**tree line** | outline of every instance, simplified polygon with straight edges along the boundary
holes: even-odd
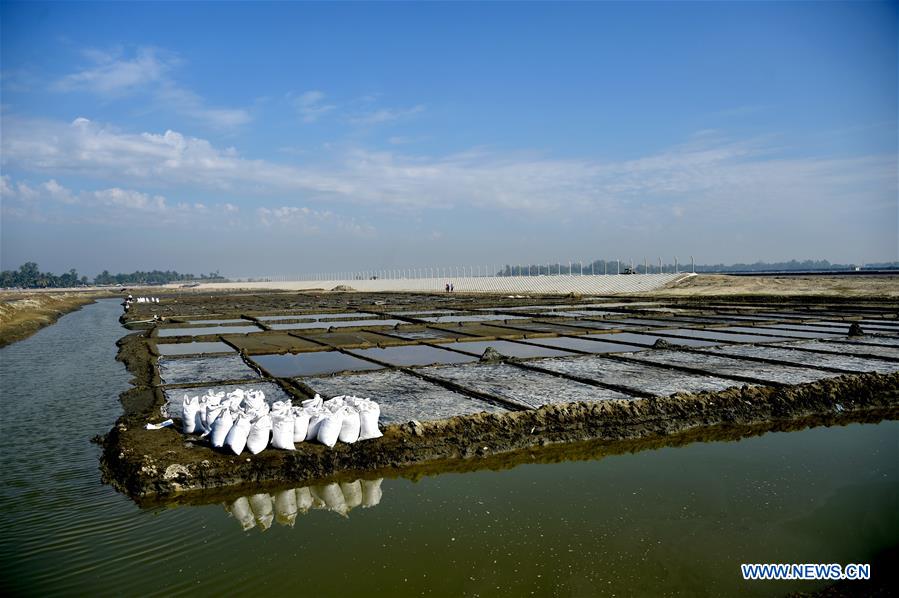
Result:
[[[79,276],[78,272],[74,269],[59,275],[48,272],[41,272],[37,262],[27,262],[15,270],[5,270],[0,273],[0,287],[7,288],[62,288],[92,285],[133,285],[162,284],[174,282],[180,282],[225,280],[217,271],[197,276],[192,274],[182,274],[175,271],[163,271],[157,270],[112,274],[106,269],[91,280],[86,276]]]

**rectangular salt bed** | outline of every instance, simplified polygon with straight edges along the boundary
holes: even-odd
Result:
[[[714,376],[708,376],[676,371],[635,362],[629,363],[593,356],[585,356],[576,358],[548,359],[535,364],[541,367],[556,372],[639,390],[661,396],[666,396],[679,392],[692,393],[706,391],[719,391],[734,386],[739,386],[743,383]],[[624,356],[640,355],[631,353]]]
[[[629,395],[551,375],[523,369],[507,364],[484,364],[422,368],[423,373],[464,386],[480,392],[499,397],[536,408],[549,403],[590,402],[612,399],[633,399]]]
[[[481,341],[459,342],[443,344],[441,346],[467,352],[480,357],[488,347],[492,347],[501,354],[507,357],[525,358],[540,357],[569,356],[571,354],[562,350],[544,348],[526,344],[500,340],[494,340],[492,341]]]
[[[381,409],[380,422],[385,423],[402,423],[415,419],[421,421],[434,420],[483,412],[500,413],[508,411],[504,407],[463,395],[394,369],[376,372],[319,378],[303,378],[299,380],[326,398],[348,394],[372,399],[378,403]]]
[[[625,352],[632,350],[629,346],[614,343],[604,342],[601,340],[590,340],[586,336],[577,338],[561,337],[543,338],[533,339],[522,341],[528,344],[543,345],[548,345],[564,349],[572,349],[585,352],[594,353],[602,353]],[[589,335],[594,337],[609,336],[607,335]]]
[[[246,326],[215,326],[191,328],[161,328],[157,329],[157,336],[162,337],[185,336],[218,335],[221,334],[239,334],[255,332],[261,332],[260,328],[254,325],[248,325]]]
[[[348,320],[320,321],[305,323],[272,324],[268,326],[274,330],[305,329],[321,329],[351,327],[359,327],[364,326],[368,327],[381,326],[392,326],[405,323],[394,319],[375,320],[371,319],[365,319],[363,320]]]
[[[353,354],[372,358],[396,366],[416,366],[436,364],[446,364],[465,363],[476,361],[478,357],[463,354],[426,345],[410,345],[381,348],[359,349],[349,351]]]
[[[785,384],[795,384],[806,383],[834,376],[834,374],[808,368],[777,365],[762,363],[752,362],[724,356],[688,353],[684,352],[664,350],[654,350],[634,354],[633,358],[650,363],[657,363],[699,369],[723,376],[734,375],[749,377],[759,380]]]
[[[740,346],[718,347],[713,352],[730,355],[758,357],[794,363],[813,367],[817,366],[835,368],[860,372],[867,372],[890,373],[899,370],[899,363],[864,358],[856,356],[835,354],[828,355],[798,351],[787,347],[780,347],[768,346],[762,347],[746,345]]]
[[[260,377],[258,373],[251,368],[237,355],[232,356],[168,358],[162,357],[158,360],[160,378],[164,384],[182,384],[237,380],[247,380]]]
[[[899,346],[894,347],[886,345],[880,345],[876,346],[868,345],[857,345],[849,342],[831,341],[833,342],[817,341],[798,344],[795,346],[818,350],[829,351],[842,354],[859,354],[881,356],[889,358],[899,358]],[[787,347],[794,345],[783,345]]]
[[[321,375],[331,374],[344,371],[356,371],[381,369],[382,366],[336,351],[319,351],[294,354],[254,355],[250,358],[274,377],[291,377]]]
[[[199,342],[177,343],[161,343],[156,345],[158,353],[163,356],[214,353],[234,353],[235,349],[222,342],[216,341],[214,342]]]

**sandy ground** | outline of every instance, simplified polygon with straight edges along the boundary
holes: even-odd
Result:
[[[640,294],[651,297],[730,296],[748,295],[755,296],[807,296],[867,298],[899,298],[899,275],[891,276],[737,276],[702,274],[681,280],[665,288]]]

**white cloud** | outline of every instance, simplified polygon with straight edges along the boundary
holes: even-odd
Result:
[[[396,121],[408,119],[425,111],[424,105],[417,105],[410,108],[402,109],[396,109],[384,108],[357,115],[349,119],[351,123],[361,125],[376,125]]]
[[[125,57],[120,49],[112,53],[89,49],[83,53],[95,64],[82,70],[65,76],[53,85],[54,90],[65,92],[84,91],[106,98],[113,99],[143,93],[153,101],[154,105],[169,108],[182,115],[216,128],[232,128],[248,123],[252,118],[248,110],[240,108],[226,108],[209,106],[198,94],[177,83],[172,74],[181,63],[180,59],[172,53],[155,48],[143,48],[136,49],[134,57]]]
[[[674,214],[714,214],[724,223],[765,216],[797,219],[802,214],[820,217],[827,212],[874,209],[896,199],[895,156],[868,156],[849,158],[782,157],[763,140],[731,142],[714,135],[702,135],[669,150],[631,160],[557,159],[525,154],[503,154],[482,150],[435,157],[339,148],[314,164],[296,166],[243,158],[232,148],[219,148],[204,140],[174,132],[130,134],[80,118],[70,124],[7,118],[2,142],[3,164],[57,178],[68,174],[107,179],[117,188],[166,185],[173,188],[210,190],[245,197],[302,197],[304,203],[369,205],[440,209],[466,206],[510,213],[564,211],[644,223],[655,216],[660,222]]]
[[[312,90],[304,93],[297,97],[294,101],[294,105],[305,123],[311,123],[316,121],[321,117],[329,112],[333,111],[337,106],[324,103],[325,95],[322,91]]]
[[[167,78],[167,74],[178,62],[172,55],[160,52],[153,48],[139,48],[133,58],[123,58],[119,53],[113,54],[105,53],[94,50],[85,53],[95,64],[78,72],[67,75],[58,81],[55,86],[57,90],[66,91],[81,90],[103,95],[114,96],[130,93]]]

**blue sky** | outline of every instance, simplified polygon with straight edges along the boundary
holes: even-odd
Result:
[[[253,275],[397,267],[664,256],[705,263],[816,258],[855,263],[897,259],[897,3],[888,3],[309,3],[2,3],[0,71],[2,105],[2,268],[34,259],[45,269],[126,270],[157,268]]]

